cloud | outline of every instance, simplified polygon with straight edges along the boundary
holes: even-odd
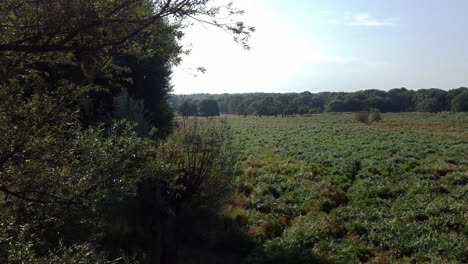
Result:
[[[356,15],[353,17],[353,21],[349,25],[356,26],[376,26],[374,27],[383,26],[394,26],[397,19],[393,18],[381,19],[376,19],[372,17],[369,13],[361,13]]]

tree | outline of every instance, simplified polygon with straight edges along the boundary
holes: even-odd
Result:
[[[346,105],[344,101],[340,100],[332,100],[327,106],[327,111],[330,112],[345,112],[346,110]]]
[[[418,90],[415,95],[416,103],[416,110],[420,112],[431,112],[435,113],[451,109],[450,108],[447,102],[447,95],[446,91],[438,89],[426,89]]]
[[[235,95],[236,96],[230,96],[226,98],[226,100],[228,103],[228,110],[227,112],[229,113],[241,115],[244,110],[245,109],[241,109],[241,105],[244,99],[244,97]]]
[[[420,101],[419,101],[416,107],[419,112],[430,112],[434,113],[438,112],[442,110],[442,106],[440,104],[437,99],[433,98],[426,98]]]
[[[192,100],[186,100],[179,106],[178,111],[179,115],[180,115],[183,117],[194,116],[198,115],[198,108],[196,103],[191,101]]]
[[[199,104],[199,115],[204,117],[215,116],[219,116],[220,114],[219,108],[217,103],[215,100],[211,99],[204,99],[206,100],[202,100]]]
[[[241,102],[238,107],[237,114],[242,115],[245,117],[247,116],[249,112],[248,113],[250,104],[247,100],[245,100]]]
[[[171,25],[178,27],[183,21],[192,20],[208,23],[230,32],[236,41],[246,46],[246,42],[254,28],[245,26],[242,22],[232,23],[224,23],[215,17],[221,12],[225,11],[232,15],[243,13],[231,5],[219,6],[208,5],[209,1],[183,0],[150,1],[146,0],[120,0],[114,1],[100,0],[89,2],[73,0],[42,1],[24,0],[4,0],[0,5],[0,13],[6,14],[0,18],[0,23],[5,26],[0,27],[0,52],[11,51],[33,53],[76,51],[83,52],[101,50],[107,47],[120,48],[126,46],[128,41],[142,34],[146,33],[148,28],[164,20],[167,22],[171,19]],[[208,22],[203,16],[216,19],[212,22]]]
[[[300,105],[298,109],[298,113],[301,115],[308,114],[309,112],[309,108],[305,105]]]
[[[113,105],[114,107],[113,116],[118,120],[123,120],[128,121],[136,125],[136,132],[140,135],[144,135],[145,132],[147,132],[150,126],[144,107],[144,103],[142,99],[136,100],[129,96],[127,90],[123,89],[121,93],[118,96],[114,97],[114,101]]]
[[[249,107],[248,112],[254,114],[257,116],[262,117],[267,111],[265,106],[261,101],[257,100],[257,101],[252,102]]]
[[[282,116],[287,115],[288,115],[288,109],[291,103],[292,103],[292,99],[289,95],[281,94],[274,97],[275,106],[276,105],[278,109],[278,113],[282,115]]]
[[[167,180],[160,164],[153,159],[156,155],[154,142],[136,136],[129,126],[123,123],[116,123],[112,131],[107,131],[98,127],[84,129],[78,121],[78,112],[69,105],[74,105],[86,95],[83,91],[84,87],[63,83],[55,87],[55,92],[48,92],[41,86],[36,86],[40,91],[29,99],[24,101],[26,87],[35,83],[42,84],[40,77],[36,75],[25,81],[27,85],[19,84],[13,81],[0,86],[0,93],[3,99],[0,103],[0,131],[5,136],[0,138],[0,206],[4,209],[0,213],[0,236],[12,242],[0,246],[0,259],[2,263],[9,263],[5,257],[11,259],[27,257],[38,263],[46,263],[48,258],[53,258],[57,248],[61,248],[68,258],[77,257],[75,248],[87,248],[87,253],[83,252],[82,259],[91,259],[100,255],[96,244],[88,244],[92,241],[99,241],[109,230],[108,220],[114,208],[123,206],[127,200],[137,196],[139,182],[161,180]],[[29,255],[15,253],[15,242],[33,245]],[[164,230],[162,226],[159,231],[150,235],[156,238]],[[155,204],[163,201],[153,199]]]
[[[352,99],[346,98],[344,102],[345,102],[347,111],[353,112],[358,111],[362,111],[362,110],[366,109],[365,103],[360,100],[355,99],[351,98]]]
[[[452,107],[452,111],[459,112],[468,112],[468,90],[465,90],[465,91],[461,93],[454,97],[451,103]]]
[[[174,235],[174,211],[171,204],[174,187],[175,172],[167,161],[159,159],[157,151],[158,142],[146,137],[137,136],[135,125],[118,119],[125,119],[140,122],[147,121],[165,135],[165,122],[171,119],[166,107],[169,87],[170,66],[178,64],[183,48],[179,43],[186,25],[194,21],[211,24],[230,32],[236,41],[245,45],[252,28],[235,21],[221,21],[215,18],[221,11],[233,15],[242,13],[231,5],[221,6],[209,5],[209,1],[187,0],[138,0],[92,1],[70,0],[38,1],[32,0],[6,0],[0,2],[0,129],[0,140],[0,263],[73,263],[78,261],[101,263],[115,259],[131,262],[174,263],[173,241],[168,242]]]
[[[372,96],[366,100],[366,103],[368,108],[379,108],[379,109],[383,106],[384,102],[384,99],[380,96]]]
[[[172,73],[171,68],[170,58],[166,56],[153,55],[143,59],[134,56],[123,58],[119,64],[130,69],[130,72],[122,74],[122,78],[130,79],[131,81],[122,83],[123,89],[127,89],[131,97],[143,101],[143,106],[146,113],[146,119],[149,124],[147,132],[153,127],[157,128],[157,137],[165,137],[171,132],[172,128],[173,112],[168,103],[168,96],[172,89],[170,82],[170,77]],[[159,42],[147,43],[142,41],[144,47],[150,49],[160,45]],[[176,40],[168,34],[167,39],[169,43]],[[173,50],[171,56],[175,56],[177,51]],[[177,49],[177,44],[173,42],[173,48]],[[163,34],[156,31],[154,34]]]
[[[414,105],[412,101],[412,97],[409,91],[405,88],[395,88],[397,89],[392,89],[387,92],[387,97],[389,101],[390,106],[389,111],[394,112],[403,112],[414,111]]]

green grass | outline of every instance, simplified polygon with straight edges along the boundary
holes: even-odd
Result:
[[[384,114],[382,122],[372,125],[358,123],[352,114],[334,114],[305,117],[273,118],[227,118],[236,135],[236,143],[242,150],[242,174],[237,180],[237,193],[233,196],[242,198],[242,202],[231,201],[225,212],[233,218],[241,219],[245,234],[257,245],[246,259],[247,263],[461,263],[468,258],[468,115],[447,113],[435,114],[407,114]]]

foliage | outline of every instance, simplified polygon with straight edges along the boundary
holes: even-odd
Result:
[[[419,102],[416,107],[419,112],[431,112],[435,113],[441,111],[440,107],[438,104],[437,100],[433,98],[426,98]]]
[[[382,119],[379,109],[373,108],[371,108],[369,112],[370,112],[370,116],[369,118],[371,125],[373,122],[377,122],[382,120]]]
[[[192,100],[189,100],[185,101],[179,106],[178,111],[179,115],[180,115],[183,117],[193,116],[197,116],[198,114],[198,108],[196,103],[191,101]]]
[[[137,137],[125,123],[115,125],[110,131],[97,128],[83,130],[78,121],[77,113],[68,105],[74,105],[74,101],[80,101],[91,87],[77,87],[71,84],[64,83],[57,87],[58,92],[39,91],[43,86],[37,86],[38,92],[28,100],[22,99],[27,86],[41,84],[39,76],[32,75],[26,86],[12,82],[0,87],[4,99],[0,105],[0,116],[1,132],[5,135],[0,142],[1,163],[0,178],[2,195],[0,202],[5,209],[0,215],[2,226],[1,236],[3,241],[18,241],[21,231],[32,245],[28,257],[42,256],[55,259],[55,250],[62,240],[66,247],[79,248],[83,241],[98,241],[106,231],[105,217],[109,209],[136,195],[138,184],[145,178],[152,178],[167,182],[164,166],[157,160],[154,142]],[[13,243],[9,246],[2,246],[0,256],[8,258],[17,256]]]
[[[375,108],[372,108],[368,111],[363,111],[355,113],[355,120],[359,122],[364,123],[369,125],[375,122],[381,121],[382,119],[381,114],[379,110]]]
[[[346,110],[345,102],[341,100],[333,100],[335,101],[331,101],[327,106],[327,111],[330,112],[345,112]]]
[[[303,105],[301,105],[298,110],[298,113],[301,115],[307,114],[309,111],[308,107]]]
[[[375,108],[382,112],[411,112],[417,110],[423,112],[433,112],[450,111],[454,98],[468,89],[464,87],[447,91],[436,89],[422,89],[415,91],[404,88],[391,89],[387,92],[378,90],[366,90],[346,93],[344,92],[331,92],[309,93],[311,92],[281,94],[267,93],[227,94],[214,95],[210,94],[174,95],[170,99],[175,109],[183,102],[182,98],[186,98],[194,100],[202,100],[208,98],[214,98],[222,107],[222,112],[230,114],[235,114],[242,115],[247,114],[261,116],[275,116],[279,115],[286,116],[301,114],[309,114],[325,112],[353,112],[366,111],[371,108]],[[462,97],[457,104],[465,104],[467,100]]]
[[[181,59],[180,55],[189,53],[179,44],[185,28],[192,23],[204,23],[223,29],[237,41],[248,48],[247,41],[254,28],[236,20],[244,11],[236,9],[232,4],[218,6],[208,1],[171,1],[127,0],[86,2],[74,0],[61,0],[50,2],[26,0],[17,1],[7,0],[0,3],[0,57],[2,64],[0,76],[3,81],[24,74],[25,70],[34,69],[49,76],[46,81],[53,82],[64,79],[78,85],[96,85],[104,88],[89,94],[89,99],[80,103],[80,120],[86,127],[103,123],[112,126],[113,97],[119,95],[123,86],[134,100],[143,100],[148,122],[157,129],[155,137],[166,137],[171,130],[172,112],[167,103],[167,98],[171,88],[169,82],[172,65],[177,65]]]
[[[459,112],[468,112],[468,90],[459,94],[453,98],[452,103],[452,111]]]
[[[136,124],[137,128],[137,132],[142,135],[149,130],[150,125],[147,118],[145,114],[144,104],[143,100],[136,100],[130,97],[129,96],[127,91],[124,88],[119,95],[114,98],[113,106],[114,106],[113,116],[118,120],[125,120],[130,122]]]
[[[79,50],[84,51],[102,50],[107,47],[123,47],[128,40],[145,32],[148,28],[164,19],[170,18],[175,25],[186,22],[188,20],[202,21],[206,18],[215,18],[211,24],[232,33],[235,40],[245,45],[250,33],[255,29],[248,27],[241,22],[227,20],[233,24],[215,17],[225,11],[230,19],[234,14],[242,14],[243,12],[234,8],[231,4],[223,6],[209,5],[209,1],[171,1],[121,0],[109,2],[104,0],[90,3],[79,1],[58,0],[52,3],[27,0],[16,1],[9,0],[1,3],[0,8],[1,14],[9,14],[1,17],[2,30],[9,31],[9,34],[0,34],[0,51],[43,52],[55,52]]]
[[[355,120],[362,123],[369,124],[369,112],[365,111],[360,111],[362,112],[357,112],[355,115]]]
[[[167,162],[159,157],[158,139],[168,135],[171,129],[172,112],[167,103],[171,66],[179,63],[181,54],[186,53],[180,43],[184,28],[194,21],[211,24],[230,33],[235,40],[248,48],[246,42],[253,29],[233,19],[243,13],[231,5],[217,6],[207,1],[160,1],[138,0],[95,1],[61,0],[53,1],[7,0],[0,3],[0,97],[0,192],[0,263],[104,263],[113,261],[133,263],[143,262],[174,263],[176,255],[176,217],[171,204],[176,188],[172,185],[177,174]],[[218,15],[228,18],[217,19]]]
[[[206,99],[199,102],[198,111],[199,116],[207,117],[212,116],[219,116],[220,114],[219,107],[216,101],[211,99]]]
[[[224,120],[210,119],[205,120],[195,119],[183,119],[178,123],[178,127],[163,146],[163,154],[165,159],[172,164],[178,173],[174,183],[181,188],[177,195],[179,201],[189,204],[191,206],[207,206],[216,207],[216,203],[223,201],[223,197],[229,193],[231,182],[235,172],[234,167],[236,160],[236,155],[235,150],[232,144],[232,133],[229,127]]]

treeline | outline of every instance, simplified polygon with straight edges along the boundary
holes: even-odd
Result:
[[[217,102],[220,113],[242,115],[275,116],[299,115],[327,112],[354,112],[368,110],[372,108],[378,109],[382,112],[440,112],[445,111],[468,112],[468,88],[462,87],[447,91],[433,88],[429,89],[411,90],[404,88],[398,88],[387,91],[377,90],[365,90],[354,92],[330,92],[312,93],[308,92],[280,94],[270,93],[232,94],[211,95],[207,94],[181,95],[173,95],[170,100],[172,107],[180,111],[181,107],[194,109],[189,115],[195,115],[197,106],[201,101],[209,99]]]

